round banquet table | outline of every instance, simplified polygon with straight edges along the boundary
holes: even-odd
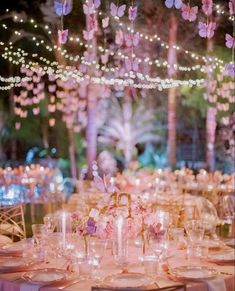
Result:
[[[206,261],[208,260],[196,259],[190,260],[186,259],[186,250],[175,250],[170,250],[171,255],[167,261],[168,267],[170,268],[188,265],[188,266],[193,265],[208,266],[218,270],[218,275],[214,279],[198,282],[185,282],[187,291],[231,291],[235,290],[235,279],[234,275],[235,271],[234,265],[220,265]],[[91,279],[82,281],[76,283],[72,280],[67,282],[67,284],[53,284],[45,286],[35,285],[29,283],[23,280],[21,277],[26,271],[24,269],[24,272],[0,273],[0,291],[39,291],[67,290],[86,291],[91,290],[91,287],[97,285],[102,286],[102,282],[98,284]],[[111,254],[111,250],[107,248],[102,264],[100,273],[104,277],[114,274],[120,273],[120,269],[115,266],[113,258]],[[128,272],[133,272],[144,273],[144,269],[138,259],[141,254],[141,249],[137,247],[132,247],[130,253],[130,263],[128,267]],[[155,281],[159,287],[172,286],[170,285],[182,284],[182,282],[177,281],[169,276],[164,270],[161,275],[157,276]],[[41,263],[34,266],[34,269],[51,268],[66,268],[63,259],[58,259],[55,261],[52,260],[48,263]],[[79,275],[74,273],[73,278],[79,279]]]

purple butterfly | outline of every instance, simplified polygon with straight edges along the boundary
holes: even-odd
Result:
[[[68,36],[68,29],[64,30],[58,30],[58,42],[61,44],[65,44],[67,42]]]
[[[188,5],[182,4],[181,10],[182,12],[182,18],[185,20],[187,20],[191,22],[196,20],[198,11],[198,6],[190,7],[189,3]]]
[[[165,5],[167,8],[171,8],[175,7],[176,9],[180,9],[182,5],[182,0],[167,0],[165,1]]]
[[[62,0],[60,1],[55,1],[54,3],[54,7],[55,11],[58,16],[67,15],[72,11],[72,0]]]
[[[202,9],[205,14],[206,15],[208,16],[212,14],[213,2],[212,0],[202,0]]]
[[[139,63],[138,59],[131,60],[129,59],[125,59],[125,66],[127,71],[135,71],[135,72],[139,71]]]
[[[127,47],[137,46],[139,44],[139,40],[140,38],[139,33],[134,33],[136,34],[131,35],[133,34],[125,34],[125,43]]]
[[[225,39],[226,37],[226,47],[230,48],[234,48],[235,46],[235,38],[230,35],[231,34],[226,34]]]
[[[125,4],[120,6],[120,7],[117,6],[112,2],[110,6],[111,11],[111,15],[114,17],[121,17],[123,16],[125,12],[126,6]]]
[[[235,65],[231,63],[227,64],[226,63],[225,69],[227,73],[227,75],[233,77],[234,79],[235,75]]]
[[[107,18],[102,19],[102,26],[103,28],[107,28],[109,24],[109,17],[105,17]]]
[[[199,35],[203,38],[207,38],[209,39],[213,37],[214,35],[215,30],[216,26],[216,23],[214,22],[210,22],[207,24],[208,23],[199,22],[198,26],[199,30]]]
[[[130,6],[130,7],[128,11],[128,17],[130,21],[134,21],[136,19],[137,15],[137,6],[133,7],[135,6]]]
[[[230,15],[235,15],[235,0],[230,0],[229,3],[229,11]]]
[[[94,35],[94,30],[90,30],[90,31],[83,30],[83,35],[84,39],[88,41],[88,40],[92,40],[92,39]]]
[[[83,8],[84,14],[89,15],[96,13],[95,12],[95,7],[92,2],[91,6],[88,2],[88,4],[83,4]]]

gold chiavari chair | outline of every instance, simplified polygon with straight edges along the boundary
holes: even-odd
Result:
[[[0,234],[5,235],[9,237],[14,241],[20,240],[25,238],[26,236],[25,222],[24,215],[23,205],[4,206],[0,205]]]

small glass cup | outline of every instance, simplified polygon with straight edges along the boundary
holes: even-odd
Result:
[[[48,233],[53,233],[58,226],[57,223],[58,225],[58,220],[56,216],[52,214],[46,214],[48,215],[44,216],[43,220],[44,222],[44,226],[45,224]]]
[[[154,277],[158,274],[159,264],[159,258],[157,256],[153,255],[146,255],[142,256],[138,259],[141,261],[144,268],[145,274]]]
[[[47,230],[45,225],[43,224],[33,224],[32,227],[33,237],[36,244],[36,245],[41,246],[43,243],[45,239]]]
[[[183,239],[184,237],[184,228],[171,228],[170,230],[169,228],[169,233],[170,239],[171,239],[176,243],[177,243]]]
[[[89,242],[89,248],[88,246],[89,254],[90,256],[96,258],[100,264],[104,255],[107,246],[107,242],[106,240],[98,239],[90,239]]]

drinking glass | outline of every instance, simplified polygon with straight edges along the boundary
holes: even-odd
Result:
[[[203,239],[205,231],[205,226],[203,222],[199,220],[193,220],[185,223],[185,228],[188,236],[190,240],[193,244],[196,244],[201,243],[201,242]]]
[[[117,241],[113,241],[112,248],[113,253],[115,262],[122,270],[122,271],[126,271],[126,267],[127,269],[129,259],[128,258],[128,245],[127,240],[124,240],[124,238],[121,247],[120,245]]]
[[[141,261],[144,268],[145,274],[154,277],[158,274],[159,268],[159,257],[158,257],[155,255],[144,255],[139,258],[140,262]]]
[[[35,241],[35,243],[39,246],[41,246],[46,236],[46,234],[47,230],[45,225],[43,224],[33,224],[32,227],[33,237]]]
[[[58,220],[54,214],[46,214],[48,215],[44,216],[43,221],[44,221],[44,225],[46,226],[47,233],[53,233],[55,230],[57,226],[58,222]]]
[[[89,240],[89,255],[97,259],[99,263],[99,265],[104,255],[104,253],[106,249],[107,245],[107,241],[106,240],[96,239],[93,239]]]
[[[171,228],[170,230],[169,228],[169,232],[170,240],[171,238],[174,242],[175,243],[177,244],[178,242],[182,241],[182,240],[184,237],[184,228]]]

